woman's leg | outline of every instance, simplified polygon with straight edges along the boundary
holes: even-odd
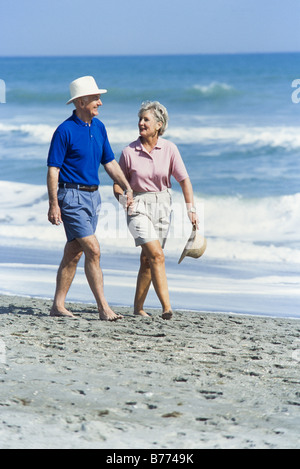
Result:
[[[169,294],[166,274],[165,269],[165,257],[160,242],[157,240],[146,243],[142,245],[142,256],[146,258],[149,264],[151,275],[151,279],[156,293],[162,306],[163,314],[163,319],[170,319],[172,315]],[[139,272],[140,282],[138,281],[139,290],[137,292],[137,297],[142,300],[147,294],[150,286],[149,277],[149,269],[146,277],[146,270],[145,269]],[[144,290],[141,289],[143,285]]]
[[[144,310],[144,303],[150,287],[151,283],[151,272],[150,265],[146,256],[142,250],[140,258],[140,267],[137,279],[136,292],[134,302],[134,314],[142,316],[149,316]]]

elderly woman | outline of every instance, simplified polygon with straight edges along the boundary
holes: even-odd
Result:
[[[171,205],[171,196],[169,192],[171,185],[170,179],[172,175],[179,183],[182,189],[187,208],[187,212],[192,224],[197,226],[198,220],[194,205],[193,190],[188,174],[177,147],[171,142],[160,137],[164,134],[168,124],[168,114],[166,108],[157,101],[153,102],[143,102],[138,114],[139,118],[139,138],[123,150],[119,163],[133,191],[133,204],[127,210],[127,222],[129,229],[135,240],[136,246],[141,246],[140,268],[138,274],[134,304],[134,314],[142,316],[149,316],[144,310],[144,303],[152,281],[155,291],[162,306],[162,319],[171,319],[172,314],[165,268],[165,260],[163,250],[167,236],[170,223]],[[122,202],[123,189],[115,182],[114,187],[114,193],[117,199]]]

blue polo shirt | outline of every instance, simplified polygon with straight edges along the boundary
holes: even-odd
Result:
[[[100,185],[98,173],[100,164],[104,165],[115,159],[109,142],[104,124],[98,118],[93,118],[90,126],[77,117],[74,109],[73,115],[61,124],[55,131],[51,142],[48,156],[47,165],[60,168],[59,182],[63,182],[87,185]]]

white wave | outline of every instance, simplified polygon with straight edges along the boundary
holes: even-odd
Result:
[[[210,241],[211,254],[218,258],[278,262],[300,263],[300,246],[298,232],[300,224],[300,193],[294,195],[278,197],[269,197],[257,199],[246,199],[234,197],[205,199],[205,230]]]
[[[288,196],[253,199],[245,199],[237,197],[210,197],[203,200],[199,197],[194,198],[200,217],[200,226],[208,240],[205,256],[212,259],[290,263],[300,263],[300,246],[299,237],[300,215],[300,193]],[[65,242],[65,233],[62,225],[57,227],[50,224],[47,217],[48,209],[47,189],[45,185],[13,184],[0,180],[0,245],[5,246],[23,246],[40,247],[63,246]],[[106,186],[101,188],[102,206],[97,232],[102,248],[111,252],[135,252],[134,242],[127,228],[124,212],[113,196],[112,187]],[[188,238],[191,229],[181,193],[173,191],[173,220],[166,248],[168,255],[176,257]]]
[[[300,147],[300,136],[298,127],[247,127],[243,126],[225,127],[203,127],[191,127],[187,128],[177,127],[171,127],[166,135],[173,140],[178,143],[221,144],[227,144],[239,146],[248,146],[263,147],[267,146],[275,148],[280,147],[288,149],[296,149]]]
[[[49,143],[55,130],[52,126],[45,124],[23,124],[19,125],[13,124],[4,124],[0,123],[0,133],[8,134],[7,133],[19,134],[20,138],[24,138],[33,143]]]
[[[106,127],[110,143],[113,144],[120,144],[124,147],[126,146],[137,139],[139,135],[137,128],[137,126],[125,128],[122,126],[114,126],[106,125]]]
[[[246,199],[238,197],[208,197],[202,200],[198,197],[195,198],[197,208],[201,216],[200,226],[208,240],[205,256],[211,258],[229,260],[295,263],[300,263],[300,243],[298,234],[300,223],[300,193],[294,195],[278,197],[269,197],[257,199]],[[178,237],[168,240],[168,249],[174,252],[178,249]],[[185,223],[188,231],[188,223],[184,217],[181,221],[178,216],[176,223]],[[174,199],[179,198],[180,194],[174,194]]]
[[[230,85],[226,83],[221,83],[216,81],[212,81],[209,85],[203,85],[197,84],[192,87],[192,90],[196,91],[199,95],[201,95],[205,97],[217,97],[225,95],[229,93],[231,93],[236,92],[235,88]]]
[[[245,241],[277,243],[284,242],[299,242],[298,230],[300,225],[300,192],[298,194],[274,197],[246,199],[239,197],[213,197],[205,199],[205,219],[206,229],[211,231],[212,235],[227,238],[238,238]]]
[[[194,144],[196,143],[208,145],[229,144],[227,145],[263,147],[268,146],[273,148],[280,147],[287,149],[295,149],[300,148],[300,135],[298,127],[288,126],[270,126],[262,127],[238,125],[228,126],[201,126],[197,125],[179,126],[170,125],[164,136],[178,144],[183,143]],[[6,124],[0,123],[0,136],[4,134],[15,134],[18,138],[23,139],[28,143],[37,144],[49,144],[51,140],[55,127],[45,124]],[[107,123],[107,128],[109,139],[112,145],[119,144],[124,146],[137,139],[138,133],[137,126],[128,126],[112,124]]]

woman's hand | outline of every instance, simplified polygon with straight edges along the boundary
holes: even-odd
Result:
[[[199,230],[199,220],[198,216],[194,207],[192,207],[192,208],[188,210],[188,216],[192,224],[195,228]]]

